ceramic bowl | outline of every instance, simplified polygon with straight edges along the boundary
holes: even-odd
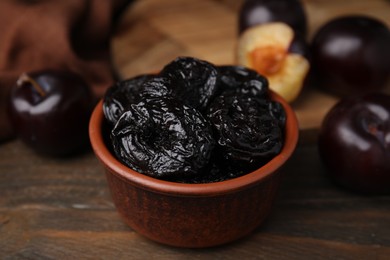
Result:
[[[290,106],[278,95],[271,93],[272,98],[280,102],[285,109],[287,116],[284,147],[280,153],[264,166],[246,175],[226,181],[203,184],[185,184],[159,180],[139,173],[127,167],[117,160],[105,143],[104,128],[104,116],[102,108],[102,100],[98,103],[91,117],[89,129],[90,139],[95,155],[100,161],[104,168],[108,184],[115,206],[125,222],[134,230],[140,234],[152,240],[165,244],[179,247],[196,248],[216,246],[236,240],[248,234],[260,225],[270,213],[279,186],[282,167],[293,153],[297,143],[299,130],[296,117]]]

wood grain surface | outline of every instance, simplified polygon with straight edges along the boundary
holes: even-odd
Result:
[[[352,193],[336,186],[330,182],[318,156],[316,142],[318,124],[323,114],[336,99],[313,88],[308,90],[294,106],[301,121],[301,135],[297,150],[284,169],[284,177],[273,212],[267,221],[246,238],[220,247],[194,250],[170,247],[158,244],[142,237],[124,224],[117,213],[110,196],[102,167],[91,151],[73,158],[61,159],[40,157],[17,140],[0,144],[0,259],[314,259],[390,259],[390,196],[365,196]],[[236,32],[236,11],[242,1],[230,0],[139,0],[126,12],[113,39],[113,62],[118,73],[125,77],[152,71],[158,71],[162,65],[178,55],[194,55],[219,64],[232,63]],[[336,15],[357,12],[371,14],[389,22],[390,7],[388,1],[367,0],[344,1],[304,0],[310,22],[310,35],[322,22]]]
[[[198,0],[194,1],[182,0],[143,0],[135,3],[125,14],[112,41],[112,51],[113,63],[118,74],[124,79],[141,73],[154,72],[158,71],[167,63],[178,56],[188,55],[207,60],[216,64],[236,64],[235,52],[236,54],[238,13],[242,0]],[[335,17],[348,14],[363,14],[378,18],[390,26],[390,2],[385,0],[346,0],[342,1],[336,0],[303,0],[305,10],[307,14],[309,31],[308,42],[312,39],[315,32],[326,22]],[[309,83],[293,105],[302,129],[318,128],[326,112],[337,102],[338,98],[330,95],[313,85]],[[390,93],[390,81],[389,83],[384,92]]]
[[[90,152],[78,157],[66,159],[51,159],[38,156],[17,140],[0,146],[0,259],[239,259],[387,259],[390,254],[390,196],[370,197],[354,194],[334,186],[327,178],[317,154],[316,147],[313,143],[316,134],[304,130],[296,152],[285,168],[283,182],[272,214],[264,224],[247,237],[237,242],[214,248],[193,250],[170,247],[158,244],[142,237],[124,224],[120,218],[111,200],[103,171],[94,155]]]

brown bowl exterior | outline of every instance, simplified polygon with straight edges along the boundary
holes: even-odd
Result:
[[[177,183],[159,180],[136,172],[121,164],[110,152],[105,144],[102,129],[104,118],[102,107],[102,100],[96,107],[90,120],[90,138],[94,152],[105,168],[109,188],[117,210],[128,225],[140,234],[153,240],[161,243],[180,247],[195,248],[215,246],[230,242],[245,236],[261,224],[270,212],[279,186],[281,174],[280,168],[292,154],[296,146],[298,138],[298,125],[296,117],[290,106],[276,94],[271,93],[273,99],[279,101],[284,106],[287,115],[285,143],[281,153],[261,168],[244,176],[221,182],[202,184],[189,184]]]
[[[122,179],[112,171],[107,170],[106,174],[113,200],[119,212],[127,224],[140,234],[153,240],[161,243],[180,247],[195,248],[215,246],[233,241],[248,234],[264,220],[270,211],[279,183],[279,175],[272,176],[263,182],[236,192],[211,196],[183,196],[179,194],[163,194],[137,186]]]

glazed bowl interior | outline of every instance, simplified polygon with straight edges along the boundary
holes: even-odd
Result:
[[[284,108],[286,113],[286,120],[284,144],[281,152],[266,164],[260,168],[252,172],[242,176],[224,181],[219,182],[196,184],[177,183],[175,182],[160,180],[134,171],[117,160],[110,150],[105,141],[103,126],[105,121],[102,106],[103,102],[101,100],[95,108],[91,118],[89,131],[91,143],[94,151],[99,160],[112,172],[116,173],[119,177],[145,189],[152,190],[155,192],[167,194],[179,194],[182,196],[207,196],[233,192],[262,181],[280,168],[288,159],[292,154],[297,144],[299,131],[297,119],[293,110],[287,102],[275,93],[271,92],[271,98],[276,101],[280,102]]]

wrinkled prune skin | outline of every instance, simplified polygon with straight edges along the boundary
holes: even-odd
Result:
[[[274,117],[278,122],[279,128],[283,130],[284,130],[285,125],[286,121],[286,116],[285,111],[282,105],[278,102],[274,101],[270,101],[269,104],[268,108],[270,115]]]
[[[179,57],[165,66],[161,72],[162,76],[173,78],[176,83],[171,85],[173,89],[172,90],[173,95],[184,102],[188,105],[203,112],[207,108],[217,91],[218,86],[217,82],[218,76],[218,72],[215,66],[208,62],[190,57]]]
[[[218,66],[219,78],[219,92],[222,93],[223,91],[236,89],[239,90],[245,94],[245,92],[251,91],[253,95],[263,96],[268,93],[268,82],[266,78],[260,75],[255,71],[251,69],[241,66],[234,66],[228,65],[226,66]]]
[[[159,98],[174,98],[173,87],[174,85],[178,84],[174,78],[166,77],[158,75],[155,76],[148,80],[143,83],[139,90],[139,93],[140,99],[146,101],[150,99]]]
[[[225,93],[216,98],[209,108],[208,116],[216,133],[218,153],[221,155],[221,160],[242,169],[249,171],[257,168],[264,164],[280,152],[283,145],[283,130],[279,127],[280,123],[278,119],[270,113],[270,104],[268,99],[261,98],[251,95],[247,95],[233,91],[226,91]]]
[[[188,178],[194,176],[200,172],[209,162],[211,154],[215,145],[210,124],[202,115],[201,113],[193,108],[186,105],[175,99],[162,97],[164,98],[149,99],[146,103],[142,101],[137,104],[133,104],[129,108],[120,118],[111,133],[111,138],[114,152],[119,159],[129,167],[136,171],[156,178],[169,180],[176,178]]]
[[[206,183],[223,181],[244,175],[262,166],[280,152],[283,144],[283,137],[286,114],[281,104],[270,99],[267,79],[253,70],[239,66],[218,66],[192,57],[180,57],[170,63],[158,74],[146,74],[117,83],[108,90],[104,98],[103,107],[107,123],[107,129],[110,133],[111,149],[120,161],[137,172],[164,180],[186,183]]]
[[[117,82],[109,88],[107,90],[103,98],[103,110],[105,117],[110,124],[114,125],[122,114],[130,104],[139,103],[139,92],[144,82],[154,77],[150,74],[144,74],[125,80]]]

